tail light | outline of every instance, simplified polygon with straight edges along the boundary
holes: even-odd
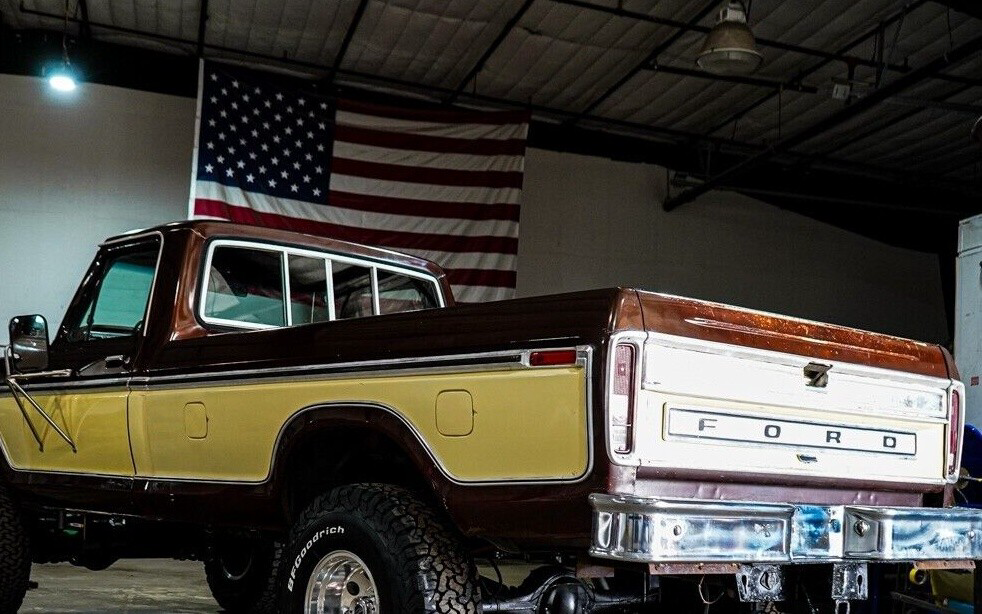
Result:
[[[611,450],[617,453],[626,454],[631,452],[633,445],[633,428],[635,420],[635,375],[636,353],[635,346],[628,344],[618,344],[615,348],[609,400],[609,411]]]
[[[951,387],[949,398],[949,418],[946,469],[946,476],[949,482],[957,481],[960,467],[960,449],[964,425],[963,396],[963,389],[960,385]]]

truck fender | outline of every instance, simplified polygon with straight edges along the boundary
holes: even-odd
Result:
[[[423,436],[395,409],[380,403],[363,401],[337,401],[317,404],[305,407],[292,416],[280,431],[275,447],[273,465],[270,477],[270,485],[276,496],[282,499],[290,483],[290,460],[294,453],[300,450],[306,443],[329,434],[332,430],[355,429],[376,433],[395,445],[409,459],[417,473],[430,488],[433,494],[444,491],[452,481],[424,441]]]

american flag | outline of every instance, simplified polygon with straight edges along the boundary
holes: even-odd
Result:
[[[209,62],[202,64],[195,166],[189,215],[193,218],[215,218],[293,230],[385,247],[431,259],[445,268],[458,302],[479,302],[511,298],[515,292],[520,203],[528,122],[527,113],[475,112],[410,109],[328,98],[253,71]]]

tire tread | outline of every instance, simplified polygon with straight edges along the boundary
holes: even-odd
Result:
[[[481,609],[476,569],[457,536],[444,524],[433,510],[406,489],[390,484],[351,484],[337,488],[317,498],[298,518],[290,541],[295,541],[317,526],[319,519],[332,512],[347,511],[360,517],[380,536],[384,536],[388,550],[396,564],[396,581],[408,590],[401,591],[404,600],[395,610],[400,613],[477,614]]]
[[[23,521],[11,495],[4,486],[0,485],[0,614],[15,614],[22,604],[30,580],[31,562],[29,542]]]

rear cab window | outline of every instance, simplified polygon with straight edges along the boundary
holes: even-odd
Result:
[[[224,327],[248,329],[265,329],[420,310],[445,306],[437,280],[425,272],[361,258],[303,248],[229,239],[216,239],[209,244],[197,314],[204,323]]]

